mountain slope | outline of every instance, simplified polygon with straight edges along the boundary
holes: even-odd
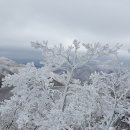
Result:
[[[11,95],[10,90],[14,87],[10,88],[6,87],[8,88],[4,87],[6,88],[1,88],[2,82],[2,80],[6,75],[11,74],[11,75],[15,73],[17,73],[19,68],[24,67],[24,65],[18,64],[14,61],[4,57],[0,57],[0,101],[3,101],[4,99],[8,99],[12,94]]]

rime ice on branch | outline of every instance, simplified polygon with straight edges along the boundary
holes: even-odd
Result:
[[[31,65],[27,65],[26,68],[20,70],[18,74],[8,75],[4,80],[2,87],[9,87],[14,86],[14,89],[12,91],[13,95],[10,100],[5,100],[0,107],[2,123],[2,128],[13,122],[12,124],[19,128],[21,130],[27,129],[36,130],[73,130],[77,129],[86,130],[105,130],[113,128],[114,124],[119,117],[122,117],[125,112],[129,112],[129,102],[127,96],[129,89],[129,71],[121,68],[117,64],[117,68],[109,74],[101,72],[102,73],[95,73],[91,75],[90,80],[85,82],[81,84],[80,79],[74,79],[74,72],[77,68],[81,67],[85,64],[92,60],[101,56],[108,55],[112,55],[116,56],[117,52],[120,48],[120,45],[117,44],[115,47],[111,48],[108,44],[102,45],[98,43],[92,44],[87,44],[74,40],[72,45],[66,48],[61,44],[59,46],[49,47],[47,41],[43,41],[43,43],[36,42],[32,42],[32,46],[37,49],[41,49],[42,51],[44,67],[38,69]],[[63,73],[56,73],[54,72],[59,69],[64,70]],[[81,46],[86,50],[82,53],[80,52]]]

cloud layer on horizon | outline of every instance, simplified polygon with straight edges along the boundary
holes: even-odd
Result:
[[[45,40],[49,40],[50,44],[64,43],[65,45],[69,45],[72,41],[72,40],[76,38],[82,42],[95,42],[108,43],[113,44],[118,42],[126,46],[122,49],[126,50],[130,46],[129,41],[130,43],[130,1],[128,0],[81,0],[53,0],[55,1],[49,0],[21,0],[23,1],[14,0],[8,1],[4,0],[0,0],[0,47],[9,48],[30,48],[30,41],[34,41],[37,40],[41,41],[45,39]]]

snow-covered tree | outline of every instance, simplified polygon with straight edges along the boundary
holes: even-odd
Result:
[[[12,91],[13,95],[10,100],[5,100],[2,104],[0,109],[1,111],[2,118],[6,118],[10,123],[10,119],[17,123],[19,128],[21,128],[25,127],[29,124],[35,124],[35,127],[37,123],[35,122],[42,119],[40,118],[46,118],[46,115],[50,110],[54,104],[53,94],[54,93],[50,91],[49,88],[51,85],[48,83],[52,80],[47,78],[49,77],[47,76],[48,72],[47,70],[39,69],[39,70],[29,65],[25,68],[19,71],[19,74],[15,74],[11,76],[12,75],[7,76],[4,80],[3,87],[6,86],[10,87],[14,85],[14,89]],[[13,116],[10,114],[15,113]],[[11,115],[7,117],[6,115]],[[14,115],[14,119],[12,118]]]
[[[103,73],[96,73],[91,76],[89,83],[82,84],[79,79],[74,79],[74,73],[77,68],[81,67],[85,64],[92,60],[101,56],[108,55],[117,55],[117,52],[121,45],[117,45],[111,49],[108,44],[102,45],[98,43],[92,44],[82,44],[78,41],[74,40],[73,44],[66,49],[61,43],[59,46],[55,46],[51,48],[47,46],[47,41],[42,41],[44,43],[32,42],[32,46],[42,50],[43,60],[44,67],[40,68],[36,68],[32,65],[27,65],[26,68],[20,70],[18,74],[8,75],[4,80],[2,87],[9,87],[14,86],[14,89],[12,91],[13,95],[10,100],[6,100],[2,102],[0,108],[1,116],[3,121],[2,128],[9,125],[12,121],[12,125],[22,130],[28,129],[35,130],[79,130],[77,129],[86,130],[102,130],[112,128],[114,120],[121,114],[123,110],[128,111],[126,107],[122,109],[126,104],[125,103],[126,98],[125,97],[128,91],[128,80],[129,74],[125,72],[124,73],[118,72],[114,72],[109,74]],[[83,46],[85,50],[82,54],[80,51],[80,47]],[[56,73],[57,70],[62,70],[62,73]],[[57,82],[57,84],[54,83]]]
[[[69,67],[70,68],[68,72],[68,69],[66,70],[67,72],[65,83],[65,88],[62,101],[63,101],[62,106],[62,111],[64,111],[67,93],[69,86],[70,83],[73,78],[74,71],[79,67],[85,64],[94,58],[96,58],[100,56],[108,55],[112,55],[112,54],[116,55],[118,50],[119,49],[121,45],[117,44],[114,48],[110,48],[108,44],[102,46],[102,45],[98,43],[92,44],[87,44],[83,43],[82,45],[85,49],[86,50],[85,53],[81,54],[81,53],[77,51],[80,49],[80,42],[76,40],[73,41],[73,46],[70,46],[66,49],[64,48],[62,44],[61,44],[58,46],[54,46],[53,48],[49,48],[47,44],[47,41],[43,41],[43,44],[36,42],[32,42],[32,46],[36,48],[40,48],[42,50],[42,54],[45,60],[45,63],[49,63],[46,65],[48,66],[55,69],[54,70],[58,68],[63,67],[64,64],[67,64]]]
[[[101,122],[102,128],[104,128],[107,130],[112,127],[114,127],[114,125],[118,119],[122,119],[123,115],[124,117],[126,113],[129,114],[130,112],[130,102],[129,98],[130,90],[130,74],[129,70],[125,69],[119,69],[119,67],[116,71],[109,74],[101,72],[102,73],[96,73],[92,74],[90,78],[91,82],[92,83],[88,86],[91,86],[92,90],[94,89],[97,93],[96,97],[97,99],[96,103],[98,104],[99,108],[97,113],[99,113],[98,117],[102,117]]]

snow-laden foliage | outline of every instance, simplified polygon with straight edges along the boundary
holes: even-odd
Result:
[[[99,113],[98,117],[102,117],[101,121],[103,126],[104,126],[103,128],[107,129],[110,127],[114,126],[118,119],[122,119],[123,116],[127,116],[125,114],[129,115],[130,111],[130,102],[129,98],[130,94],[130,73],[128,70],[120,69],[115,72],[108,74],[102,72],[100,73],[95,73],[91,75],[90,80],[91,80],[91,84],[89,86],[95,90],[98,95],[97,97],[99,108],[98,112],[96,113]]]
[[[40,68],[36,68],[32,65],[28,65],[24,68],[20,70],[18,74],[10,75],[6,76],[3,82],[3,87],[15,87],[12,91],[13,95],[10,100],[6,100],[0,104],[0,109],[1,117],[0,121],[0,125],[1,129],[5,129],[14,130],[15,128],[21,130],[109,130],[117,128],[115,125],[117,120],[119,119],[130,124],[129,119],[129,95],[130,75],[129,70],[123,68],[117,64],[117,68],[108,74],[103,72],[97,73],[92,74],[89,81],[84,82],[86,83],[81,83],[79,79],[74,79],[74,72],[78,67],[82,67],[85,63],[86,64],[91,60],[100,56],[109,55],[117,56],[117,52],[121,45],[117,45],[112,48],[108,45],[102,45],[98,43],[92,44],[82,44],[78,41],[74,40],[73,44],[66,49],[61,43],[59,46],[55,46],[51,48],[47,46],[47,41],[42,41],[44,43],[32,42],[32,46],[37,49],[41,49],[42,51],[44,67]],[[82,54],[79,50],[82,45],[86,51]],[[59,69],[63,69],[63,73],[56,73],[54,72]]]
[[[11,76],[12,75],[7,76],[4,80],[3,87],[6,86],[10,87],[14,85],[14,89],[12,91],[13,95],[10,100],[5,100],[5,102],[3,102],[0,109],[1,111],[2,117],[8,119],[6,115],[6,114],[10,115],[10,114],[15,113],[14,115],[15,119],[12,118],[11,120],[16,120],[16,123],[19,124],[18,127],[21,128],[31,122],[36,124],[35,121],[41,120],[41,116],[45,118],[47,113],[49,112],[52,107],[54,103],[53,99],[53,95],[49,88],[51,85],[48,83],[52,80],[47,78],[49,77],[47,76],[48,72],[47,70],[39,69],[39,70],[34,67],[30,66],[28,66],[24,69],[20,70],[19,74],[15,74]],[[36,118],[37,118],[37,120],[33,120]]]
[[[90,44],[91,43],[86,44],[86,43],[81,44],[79,41],[75,40],[74,40],[72,45],[67,48],[66,48],[61,44],[57,46],[52,47],[48,47],[48,41],[43,41],[43,43],[35,42],[33,42],[31,43],[32,47],[36,48],[37,49],[41,49],[42,51],[42,52],[44,63],[42,63],[47,65],[48,66],[57,68],[55,67],[60,67],[64,64],[66,64],[72,68],[73,66],[76,67],[79,65],[80,66],[91,60],[93,59],[91,58],[97,58],[99,56],[117,54],[117,52],[121,46],[120,44],[116,44],[115,46],[111,48],[109,45],[110,44],[102,45],[98,43]],[[78,52],[78,49],[79,51],[81,47],[85,48],[85,52],[84,53]]]

